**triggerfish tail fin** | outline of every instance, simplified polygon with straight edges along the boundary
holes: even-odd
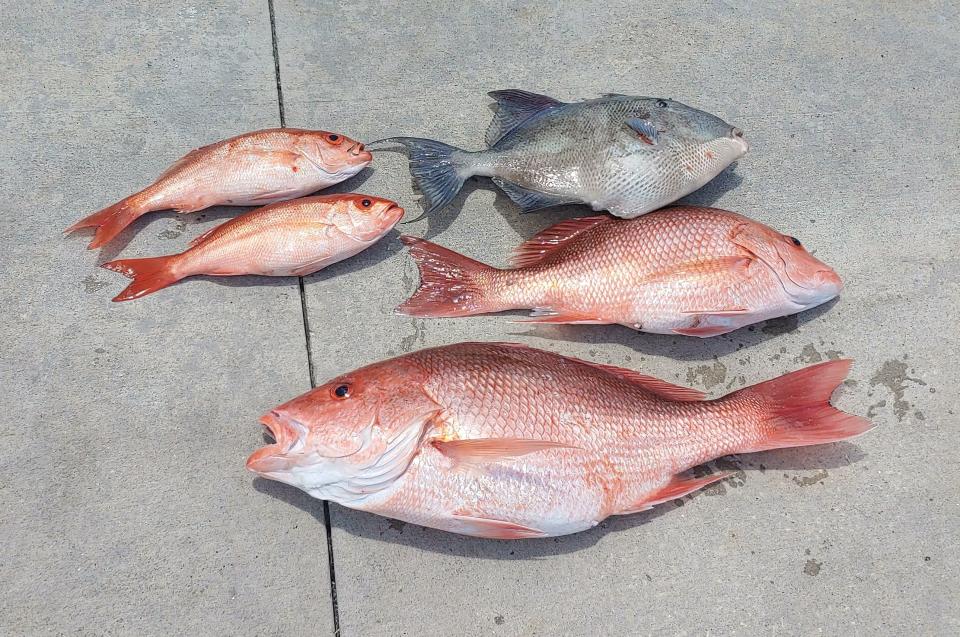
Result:
[[[173,267],[180,254],[148,258],[120,259],[105,263],[101,267],[124,275],[134,280],[112,301],[126,301],[135,299],[168,286],[181,279],[184,275],[176,274]]]
[[[408,151],[410,172],[426,201],[425,209],[428,214],[449,204],[461,189],[466,178],[470,176],[463,161],[463,156],[469,152],[434,140],[410,137],[394,137],[383,141],[397,142],[407,147]]]
[[[428,241],[414,237],[403,235],[400,240],[409,247],[409,252],[416,262],[420,273],[420,286],[411,297],[397,308],[397,313],[419,317],[454,317],[480,314],[507,308],[491,307],[486,296],[487,286],[483,280],[484,276],[494,273],[496,269]]]
[[[117,236],[120,232],[137,218],[151,210],[142,204],[142,193],[136,193],[77,222],[64,231],[68,234],[82,228],[95,227],[96,233],[88,248],[95,249],[104,245]]]
[[[730,395],[731,400],[740,397],[759,399],[766,414],[761,417],[757,438],[737,452],[754,452],[763,450],[831,443],[854,437],[871,429],[874,425],[863,418],[846,413],[831,406],[830,397],[847,375],[852,364],[851,360],[835,360],[808,367],[744,389]]]

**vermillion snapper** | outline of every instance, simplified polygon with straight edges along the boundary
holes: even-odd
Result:
[[[842,289],[841,279],[830,267],[813,257],[798,240],[733,212],[703,207],[679,207],[663,209],[629,221],[603,216],[571,220],[552,226],[517,248],[511,269],[496,269],[421,239],[401,236],[421,270],[421,285],[412,297],[397,309],[400,313],[421,317],[455,317],[517,309],[536,308],[530,322],[620,324],[645,332],[706,337],[722,334],[752,323],[809,309],[834,298]]]
[[[634,513],[683,496],[727,476],[689,477],[685,470],[723,455],[834,442],[866,432],[872,424],[829,406],[830,395],[847,374],[851,361],[829,361],[707,401],[701,393],[625,369],[582,361],[514,344],[466,343],[419,351],[345,374],[277,408],[260,419],[277,442],[252,453],[246,467],[262,476],[296,486],[317,498],[328,499],[348,507],[458,533],[491,538],[510,539],[562,535],[590,528],[609,516]]]
[[[395,136],[386,140],[404,144],[409,151],[410,171],[426,199],[428,213],[442,207],[452,200],[468,177],[488,176],[525,211],[568,203],[586,203],[596,210],[607,210],[618,217],[631,218],[656,209],[698,189],[747,152],[749,147],[741,130],[715,116],[669,99],[612,95],[576,103],[564,103],[549,97],[515,89],[488,93],[497,101],[497,111],[486,133],[487,150],[471,152],[428,139]]]
[[[96,228],[96,233],[88,248],[96,248],[106,244],[137,218],[149,212],[170,209],[183,213],[198,211],[216,205],[263,205],[301,197],[342,181],[356,174],[371,162],[372,157],[362,144],[340,134],[326,131],[284,128],[251,132],[195,149],[173,164],[150,186],[72,225],[67,233],[83,228]]]

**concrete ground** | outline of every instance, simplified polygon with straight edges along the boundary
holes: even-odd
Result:
[[[0,200],[2,347],[0,388],[0,634],[259,635],[342,635],[953,634],[960,632],[960,474],[955,388],[960,384],[958,217],[960,150],[960,15],[954,2],[658,3],[323,3],[283,0],[251,2],[62,2],[7,3],[0,28]],[[395,134],[422,135],[477,149],[489,116],[487,90],[521,87],[572,100],[611,91],[671,97],[715,112],[744,129],[754,148],[738,165],[687,199],[739,211],[802,239],[843,275],[848,288],[834,305],[705,341],[638,334],[619,327],[573,326],[531,328],[493,316],[454,320],[412,320],[391,312],[416,286],[416,270],[393,233],[373,249],[305,280],[306,335],[297,279],[194,279],[133,303],[111,304],[125,280],[95,266],[111,257],[167,254],[238,211],[221,207],[189,216],[150,214],[100,253],[84,251],[87,237],[60,237],[67,224],[148,183],[186,150],[242,131],[280,125],[279,88],[286,125],[334,129],[367,141]],[[737,476],[705,492],[570,537],[509,543],[459,537],[325,505],[287,486],[254,479],[242,462],[263,441],[256,418],[268,408],[309,388],[311,362],[317,381],[390,355],[465,339],[514,341],[642,371],[719,394],[829,357],[853,357],[857,365],[835,401],[845,410],[869,416],[879,427],[856,442],[722,459],[708,469],[734,469]],[[487,181],[478,180],[449,209],[402,229],[498,265],[519,241],[562,218],[586,214],[576,206],[524,216]],[[415,216],[418,202],[402,155],[381,153],[373,167],[340,187],[395,198]]]

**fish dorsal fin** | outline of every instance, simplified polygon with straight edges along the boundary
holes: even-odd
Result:
[[[169,166],[160,176],[157,181],[171,176],[188,164],[192,162],[200,156],[222,142],[218,142],[200,147],[192,150]]]
[[[485,141],[490,148],[508,133],[533,116],[564,104],[564,103],[544,95],[537,94],[515,89],[492,91],[487,94],[497,101],[497,110],[485,134]]]
[[[207,230],[200,235],[196,237],[189,242],[189,247],[195,247],[199,245],[212,236],[215,232],[221,228],[223,224],[220,224],[216,226]]]
[[[616,366],[596,363],[579,359],[571,359],[616,375],[648,391],[666,399],[686,402],[706,400],[706,395],[698,390],[673,384],[663,380],[628,369]]]
[[[600,224],[614,221],[612,217],[605,215],[567,220],[551,226],[516,248],[510,260],[511,266],[516,268],[534,265],[551,253],[567,243],[583,232]]]

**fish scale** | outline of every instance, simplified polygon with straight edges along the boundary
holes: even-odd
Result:
[[[610,515],[631,513],[689,493],[724,476],[688,477],[681,472],[722,455],[830,442],[849,438],[870,429],[869,422],[830,407],[828,398],[848,372],[850,361],[830,361],[708,401],[700,393],[619,368],[598,365],[519,345],[496,343],[461,343],[412,353],[347,373],[277,408],[261,419],[278,441],[252,454],[246,466],[264,477],[290,483],[319,498],[329,498],[345,506],[458,533],[505,539],[560,535],[590,528]],[[384,464],[395,478],[370,488],[370,471],[384,472]]]

